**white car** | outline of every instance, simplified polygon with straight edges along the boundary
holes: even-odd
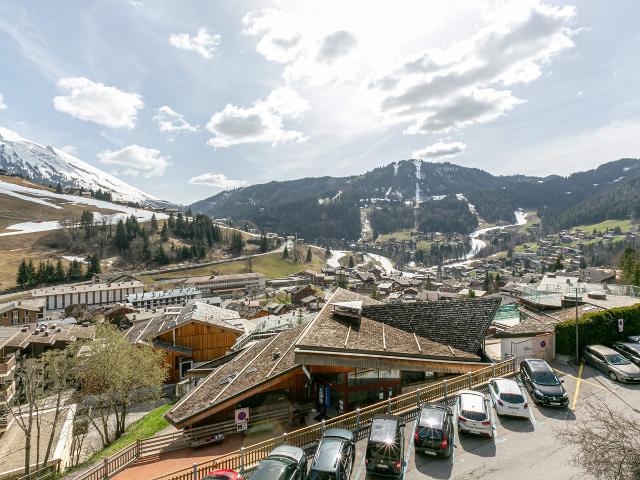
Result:
[[[505,415],[529,418],[529,410],[526,398],[517,382],[511,379],[501,378],[494,378],[489,381],[488,388],[492,403],[494,406],[498,415]]]
[[[486,398],[481,392],[470,390],[463,390],[458,393],[456,401],[457,422],[459,433],[474,433],[488,436],[490,439],[493,435],[493,428],[491,416],[491,411]]]

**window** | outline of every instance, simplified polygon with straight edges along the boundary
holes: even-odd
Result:
[[[11,313],[13,314],[12,323],[14,325],[19,323],[19,314],[18,310],[15,310]]]

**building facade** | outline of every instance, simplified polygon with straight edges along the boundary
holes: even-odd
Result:
[[[55,286],[34,290],[32,293],[33,298],[44,299],[46,311],[60,311],[70,306],[77,305],[107,305],[126,301],[127,296],[134,294],[142,294],[144,290],[142,282],[136,280],[114,283],[66,285]]]

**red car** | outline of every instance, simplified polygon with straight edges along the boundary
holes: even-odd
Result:
[[[220,469],[218,470],[214,470],[208,473],[202,480],[243,480],[243,478],[240,474],[233,470],[225,469]]]

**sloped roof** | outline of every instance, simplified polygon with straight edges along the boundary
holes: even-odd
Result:
[[[388,304],[382,305],[369,305],[363,306],[362,315],[371,319],[430,340],[442,344],[473,354],[478,352],[487,329],[491,323],[500,304],[500,300],[495,298],[466,299],[420,303]]]
[[[201,412],[214,408],[237,395],[301,366],[294,362],[293,343],[305,326],[304,325],[280,333],[270,338],[254,343],[243,350],[232,359],[218,368],[201,382],[198,386],[165,414],[166,418],[174,424],[178,424]],[[279,357],[274,356],[273,351],[280,351]]]
[[[201,302],[197,301],[190,301],[177,314],[173,313],[163,313],[151,318],[147,321],[138,321],[125,333],[125,337],[134,342],[142,341],[159,336],[163,333],[170,331],[192,321],[203,323],[239,333],[244,333],[242,322],[237,312]]]

